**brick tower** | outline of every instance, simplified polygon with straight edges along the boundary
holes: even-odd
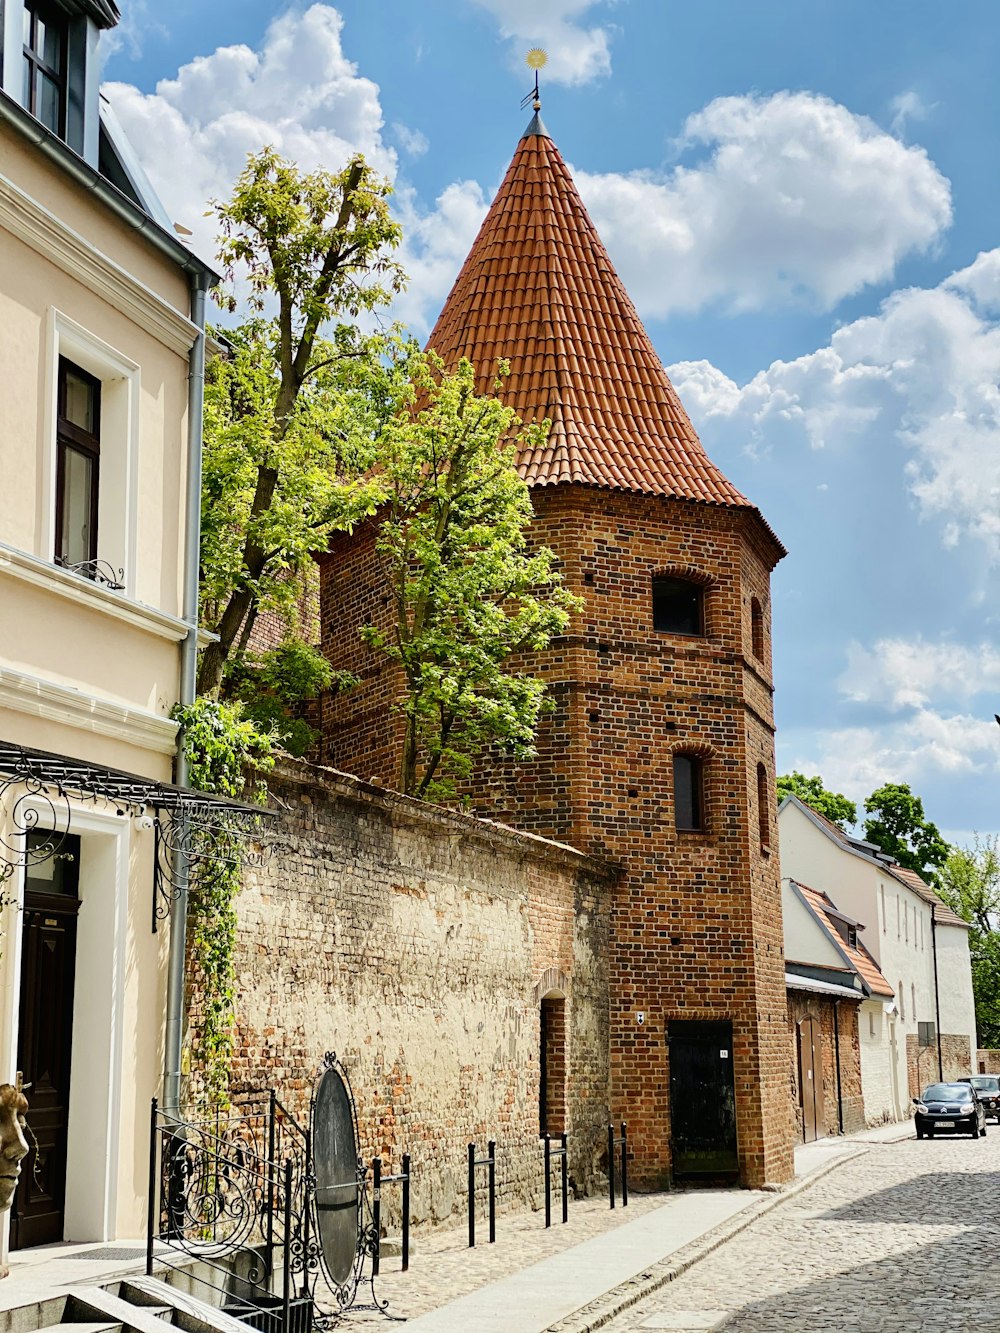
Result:
[[[510,772],[494,766],[474,792],[479,808],[498,807],[516,827],[560,839],[623,864],[610,928],[611,1115],[628,1122],[633,1175],[650,1186],[680,1176],[709,1179],[737,1175],[748,1187],[780,1182],[792,1175],[792,1120],[775,807],[769,575],[785,551],[762,517],[708,459],[583,205],[561,155],[535,114],[428,342],[450,365],[467,356],[478,370],[480,392],[489,393],[499,357],[511,361],[503,396],[525,422],[549,418],[553,425],[543,448],[522,453],[518,466],[532,490],[537,535],[559,555],[566,584],[586,602],[568,633],[532,664],[547,681],[555,707],[542,726],[537,759]],[[394,782],[400,737],[390,714],[396,686],[392,672],[343,630],[387,615],[387,601],[372,573],[371,531],[337,537],[321,564],[323,647],[334,664],[360,676],[359,689],[322,701],[323,758],[341,769]]]

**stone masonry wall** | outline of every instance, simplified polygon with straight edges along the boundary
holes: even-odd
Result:
[[[398,1171],[402,1152],[412,1154],[414,1221],[441,1221],[466,1207],[466,1145],[498,1141],[498,1206],[538,1205],[543,1172],[539,1130],[541,996],[565,997],[565,1107],[573,1185],[581,1194],[594,1188],[609,1119],[607,944],[611,867],[565,848],[404,798],[331,771],[289,764],[269,785],[280,815],[268,866],[247,872],[239,900],[237,1046],[232,1079],[233,1093],[273,1086],[295,1115],[306,1116],[313,1078],[325,1051],[334,1050],[348,1069],[358,1109],[363,1157],[382,1156],[384,1172]],[[386,1190],[385,1203],[391,1225],[399,1191]]]
[[[554,707],[540,727],[536,760],[481,769],[469,794],[478,809],[509,812],[508,822],[624,865],[625,874],[614,894],[610,938],[612,1118],[627,1120],[636,1184],[663,1184],[672,1174],[667,1033],[671,1019],[731,1020],[741,1180],[750,1186],[782,1182],[792,1175],[793,1118],[788,1092],[786,1008],[775,808],[769,573],[778,553],[753,511],[563,485],[535,490],[532,535],[556,550],[567,585],[586,602],[567,634],[531,660],[531,669],[546,680]],[[392,782],[398,761],[398,731],[390,713],[395,686],[390,672],[360,647],[353,627],[386,615],[386,601],[372,557],[370,532],[342,542],[322,564],[323,647],[335,666],[354,670],[362,679],[357,691],[323,700],[323,754],[340,768]],[[706,627],[700,637],[657,633],[652,626],[651,579],[657,573],[681,575],[704,583]],[[707,827],[697,832],[677,832],[674,823],[672,756],[675,751],[697,754],[705,762]],[[753,651],[752,606],[761,607],[760,658]],[[767,811],[757,811],[758,764],[764,767]]]
[[[930,1083],[938,1080],[939,1074],[937,1041],[926,1047],[919,1047],[917,1034],[907,1033],[906,1038],[906,1053],[909,1097],[915,1097]],[[965,1077],[974,1072],[970,1040],[967,1035],[941,1033],[941,1062],[940,1077],[946,1082]]]
[[[821,1135],[833,1136],[840,1133],[838,1109],[837,1058],[838,1042],[840,1055],[840,1094],[844,1134],[853,1134],[866,1128],[862,1091],[859,1028],[858,1024],[859,1004],[848,1000],[842,1002],[835,1020],[835,1001],[812,993],[789,991],[787,999],[788,1025],[790,1044],[791,1093],[795,1109],[799,1139],[804,1135],[799,1080],[798,1024],[805,1018],[814,1018],[819,1024],[822,1059],[821,1075],[823,1096]]]
[[[979,1048],[977,1052],[977,1059],[976,1072],[994,1074],[1000,1074],[1000,1050]]]

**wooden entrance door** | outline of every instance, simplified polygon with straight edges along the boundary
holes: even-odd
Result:
[[[77,924],[79,839],[65,838],[59,860],[35,867],[27,878],[24,907],[19,1019],[18,1062],[30,1107],[26,1116],[30,1152],[23,1162],[11,1214],[11,1249],[61,1242],[64,1237],[64,1221]]]
[[[728,1021],[676,1020],[668,1024],[672,1172],[677,1177],[731,1177],[738,1173],[739,1166],[733,1069],[732,1024]]]
[[[822,1050],[818,1023],[812,1018],[804,1018],[798,1026],[799,1076],[800,1101],[803,1115],[803,1141],[809,1143],[825,1135],[822,1095]]]

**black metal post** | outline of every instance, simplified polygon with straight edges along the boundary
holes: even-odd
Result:
[[[292,1212],[292,1173],[293,1169],[291,1159],[286,1159],[284,1166],[284,1192],[283,1280],[282,1295],[282,1333],[290,1333],[291,1266]]]
[[[551,1180],[550,1137],[547,1131],[544,1136],[544,1177],[545,1199],[545,1227],[549,1228],[551,1224]]]
[[[495,1216],[496,1152],[496,1141],[489,1141],[488,1148],[488,1173],[489,1195],[489,1240],[491,1244],[495,1242],[496,1236]]]
[[[269,1092],[269,1107],[267,1179],[266,1222],[266,1244],[267,1270],[269,1279],[273,1274],[275,1173],[278,1168],[276,1160],[276,1091],[273,1087]]]
[[[475,1244],[475,1158],[476,1146],[473,1142],[468,1147],[468,1215],[469,1247],[473,1248]]]
[[[562,1221],[565,1225],[568,1221],[568,1198],[567,1194],[568,1166],[567,1135],[564,1131],[561,1137],[561,1149],[562,1153],[561,1172],[562,1212]]]
[[[402,1272],[408,1271],[409,1263],[410,1196],[410,1179],[411,1161],[409,1153],[402,1156],[402,1170],[403,1174],[402,1191]]]
[[[381,1215],[381,1159],[375,1158],[372,1163],[374,1250],[372,1264],[372,1270],[373,1276],[378,1276],[380,1271]]]
[[[622,1206],[627,1208],[628,1204],[627,1163],[627,1135],[626,1122],[621,1122],[621,1169],[622,1191]]]
[[[608,1124],[608,1173],[609,1187],[610,1209],[615,1209],[615,1141],[613,1124]]]
[[[156,1189],[157,1137],[157,1098],[153,1097],[151,1103],[147,1221],[146,1276],[153,1276],[154,1232],[159,1190]]]
[[[311,1129],[306,1129],[304,1135],[305,1150],[302,1186],[302,1201],[303,1255],[307,1257],[310,1253],[310,1217],[312,1204],[309,1165],[312,1161],[311,1144]],[[308,1263],[303,1263],[302,1272],[302,1284],[300,1294],[304,1299],[310,1295]]]

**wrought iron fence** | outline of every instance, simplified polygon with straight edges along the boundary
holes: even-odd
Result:
[[[156,1267],[183,1271],[185,1283],[194,1294],[266,1333],[305,1333],[313,1325],[315,1284],[318,1263],[312,1223],[309,1134],[270,1092],[248,1098],[224,1112],[199,1120],[183,1120],[160,1109],[153,1099],[151,1117],[147,1274]]]

